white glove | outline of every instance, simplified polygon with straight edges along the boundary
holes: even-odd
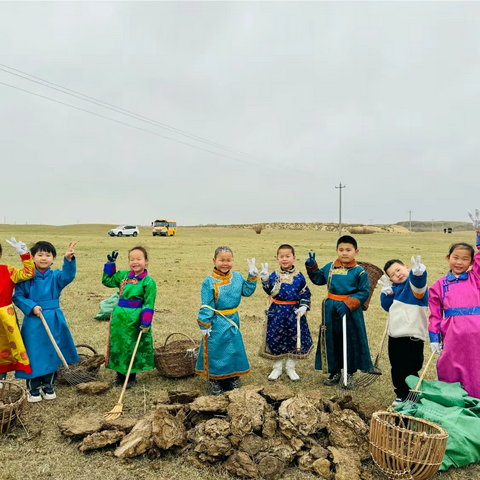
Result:
[[[211,332],[211,328],[207,328],[209,329],[203,329],[202,332],[203,337],[207,337],[207,338],[209,337]]]
[[[413,275],[417,276],[421,276],[426,270],[426,266],[425,265],[421,263],[421,257],[419,254],[416,258],[416,260],[414,256],[411,257],[411,264],[412,264],[411,268]]]
[[[264,282],[268,281],[269,277],[268,267],[268,263],[261,263],[262,270],[260,272],[260,277],[263,282]]]
[[[247,261],[249,268],[249,276],[257,276],[259,272],[255,265],[255,258],[250,259],[252,260],[247,259]]]
[[[432,342],[431,341],[430,346],[431,351],[437,353],[439,356],[442,352],[443,344],[442,344],[439,342]]]
[[[480,213],[479,209],[476,209],[475,212],[475,216],[469,211],[468,210],[468,215],[469,215],[472,221],[473,226],[476,231],[480,231]]]
[[[383,275],[379,281],[378,279],[378,284],[382,286],[381,293],[383,293],[387,295],[389,295],[393,294],[393,290],[390,284],[388,277],[385,275]]]
[[[300,316],[304,316],[307,311],[307,306],[303,305],[301,306],[295,310],[295,314],[297,315],[300,314]]]
[[[19,255],[23,255],[27,253],[28,250],[26,244],[23,242],[17,242],[15,238],[11,237],[10,241],[6,240],[17,252]]]

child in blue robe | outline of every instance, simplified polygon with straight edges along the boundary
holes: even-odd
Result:
[[[337,259],[319,268],[315,260],[315,253],[311,252],[306,262],[306,267],[310,280],[317,285],[327,285],[327,297],[324,301],[323,310],[323,325],[321,326],[316,356],[315,366],[317,370],[325,369],[330,375],[323,383],[329,386],[335,385],[340,381],[343,364],[343,330],[342,319],[346,314],[347,334],[347,388],[353,388],[353,374],[358,370],[365,372],[373,370],[363,315],[362,306],[368,299],[370,290],[368,274],[361,266],[357,265],[355,258],[358,253],[357,241],[352,237],[347,235],[339,238],[337,242]]]
[[[277,259],[280,269],[269,275],[268,270],[268,264],[262,264],[262,270],[260,274],[264,291],[270,296],[271,302],[267,312],[264,335],[260,352],[260,356],[274,360],[273,369],[268,378],[272,381],[276,380],[281,376],[283,368],[283,359],[286,358],[286,374],[293,381],[298,381],[299,377],[295,370],[295,360],[307,358],[313,347],[313,344],[305,314],[310,307],[310,300],[311,294],[303,274],[295,268],[294,263],[296,259],[294,248],[290,245],[284,244],[277,249]],[[297,326],[297,316],[301,317]],[[298,327],[300,331],[300,337],[297,332]]]
[[[250,368],[240,330],[240,324],[238,309],[242,296],[248,297],[254,293],[256,286],[258,270],[255,266],[255,258],[248,262],[250,267],[247,281],[239,272],[232,272],[233,262],[233,253],[229,247],[217,247],[213,261],[214,271],[203,281],[201,289],[201,299],[202,305],[199,312],[197,321],[203,336],[199,351],[196,368],[196,374],[207,377],[209,394],[219,395],[228,390],[239,387],[239,377],[249,374]]]
[[[63,289],[74,280],[76,272],[76,262],[74,254],[75,243],[70,243],[63,261],[63,270],[51,270],[51,266],[56,258],[56,249],[50,242],[40,241],[35,244],[31,250],[36,269],[35,276],[30,280],[17,284],[13,298],[13,302],[25,314],[21,331],[33,373],[28,374],[20,371],[16,371],[16,378],[26,379],[28,392],[28,402],[39,402],[43,399],[52,400],[56,398],[54,386],[57,369],[62,363],[39,317],[42,313],[60,350],[68,363],[79,363],[79,358],[69,329],[59,303],[60,295]]]

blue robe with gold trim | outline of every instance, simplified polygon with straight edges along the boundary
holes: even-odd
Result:
[[[203,332],[208,331],[209,335],[204,335],[200,346],[196,369],[198,375],[207,376],[213,380],[218,380],[247,375],[250,369],[240,329],[240,319],[237,311],[242,296],[248,297],[253,294],[256,288],[257,277],[248,277],[246,281],[239,272],[230,272],[225,275],[216,270],[204,279],[201,289],[201,303],[221,312],[225,317],[207,308],[201,308],[198,315],[198,325]]]
[[[351,310],[346,314],[347,333],[347,373],[353,373],[359,370],[366,372],[370,371],[373,367],[369,349],[363,313],[361,306],[365,303],[369,296],[369,280],[367,272],[355,262],[353,266],[345,267],[340,265],[338,261],[327,263],[323,268],[319,268],[317,264],[311,267],[307,266],[307,270],[310,280],[317,285],[328,285],[328,293],[335,295],[346,295],[350,298],[345,301]],[[315,367],[318,371],[322,369],[322,342],[325,347],[324,357],[326,360],[328,373],[338,373],[343,367],[343,334],[342,317],[338,311],[342,302],[329,298],[324,300],[323,311],[323,325],[320,332],[316,356]]]

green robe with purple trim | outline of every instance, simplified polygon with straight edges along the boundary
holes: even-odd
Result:
[[[106,264],[102,280],[103,285],[112,288],[120,288],[119,302],[123,299],[129,301],[139,301],[144,302],[140,308],[125,308],[117,305],[114,309],[111,317],[106,362],[106,367],[126,375],[139,333],[140,324],[142,317],[153,315],[157,289],[155,281],[148,275],[133,276],[133,272],[126,270],[115,272],[115,264]],[[152,334],[150,327],[142,336],[132,368],[131,373],[155,368]]]

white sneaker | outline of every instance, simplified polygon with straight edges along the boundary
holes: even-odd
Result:
[[[53,390],[52,392],[54,393],[49,393],[45,392],[41,387],[40,390],[40,394],[43,399],[48,400],[52,400],[56,399],[56,394]]]
[[[405,401],[405,399],[398,397],[397,397],[391,405],[392,407],[396,407],[404,403]]]
[[[286,362],[286,372],[289,379],[293,381],[297,381],[301,379],[300,378],[296,372],[295,369],[295,360],[288,358]]]
[[[269,382],[270,381],[274,381],[278,379],[282,374],[283,366],[283,359],[275,362],[274,362],[272,371],[268,377]]]
[[[42,401],[42,397],[40,394],[36,395],[32,395],[29,391],[27,398],[27,401],[30,403],[37,403]]]

